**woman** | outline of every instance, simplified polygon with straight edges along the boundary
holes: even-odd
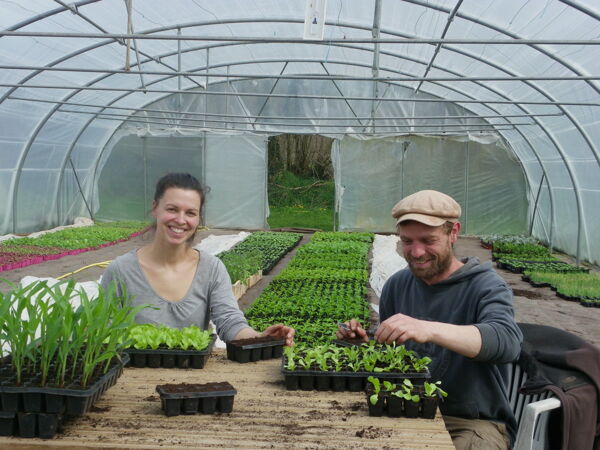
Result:
[[[123,284],[134,305],[150,304],[156,307],[143,309],[136,318],[137,323],[163,324],[169,327],[179,328],[195,325],[207,330],[210,318],[215,325],[217,334],[224,341],[265,336],[285,338],[286,345],[293,345],[294,330],[281,324],[272,325],[261,333],[256,331],[249,326],[233,295],[229,276],[223,263],[214,256],[191,247],[201,216],[204,193],[199,181],[188,173],[169,173],[157,182],[151,214],[155,219],[155,234],[151,243],[117,258],[107,267],[100,284],[105,290],[115,279],[120,293]]]

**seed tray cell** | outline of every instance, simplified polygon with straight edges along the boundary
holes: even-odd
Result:
[[[162,349],[139,349],[129,348],[124,351],[131,356],[129,367],[146,368],[183,368],[202,369],[209,357],[216,339],[216,335],[212,333],[210,341],[206,349],[200,351],[194,350]]]

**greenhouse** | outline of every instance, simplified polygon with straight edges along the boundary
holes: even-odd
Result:
[[[155,185],[166,173],[190,173],[203,185],[198,233],[191,236],[198,249],[221,258],[233,282],[253,279],[236,296],[250,326],[262,330],[281,319],[295,328],[297,341],[328,345],[338,325],[355,316],[375,326],[382,286],[396,271],[408,265],[397,248],[397,219],[390,213],[399,200],[423,190],[436,190],[451,196],[461,207],[457,254],[495,260],[498,271],[514,291],[518,321],[557,326],[599,346],[598,309],[580,306],[600,306],[600,239],[600,36],[600,5],[590,0],[497,1],[489,0],[97,0],[30,0],[22,2],[0,0],[0,278],[13,282],[15,299],[35,294],[34,279],[70,277],[97,296],[99,278],[110,261],[136,246],[149,245],[145,230],[156,209]],[[198,436],[165,438],[165,446],[213,447],[226,438],[225,447],[335,447],[335,432],[328,441],[317,417],[323,408],[353,408],[330,392],[297,404],[289,411],[275,401],[264,414],[274,414],[283,407],[292,427],[277,428],[261,419],[250,423],[232,413],[233,424],[250,434],[248,440],[220,435],[215,424],[205,423],[209,437],[199,445]],[[274,160],[291,140],[323,146],[330,176],[311,179],[303,186],[283,186],[273,175]],[[352,425],[352,448],[411,447],[414,443],[366,415],[344,415]],[[103,430],[98,436],[83,427],[81,437],[65,424],[68,445],[118,446],[107,419],[89,405],[75,415],[61,410],[60,416],[91,414],[85,425]],[[334,292],[349,300],[343,311],[321,291],[310,294],[322,303],[293,306],[281,299],[301,295],[288,285],[303,277],[303,283],[334,282]],[[278,193],[286,190],[294,214],[320,212],[332,225],[307,225],[276,220]],[[152,390],[136,415],[138,428],[151,406],[150,425],[160,430],[166,401]],[[287,393],[258,390],[245,399],[241,380],[236,400],[246,415],[256,417],[255,405]],[[247,383],[283,383],[279,369],[257,362]],[[99,406],[124,414],[117,397],[142,386],[117,384]],[[300,211],[321,186],[329,185],[330,206]],[[4,414],[21,414],[0,396],[0,437],[19,433],[2,430]],[[160,442],[137,434],[122,444],[150,448]],[[325,312],[321,328],[305,329],[306,317]],[[187,372],[177,380],[190,383],[219,381]],[[289,159],[312,167],[308,147]],[[78,237],[72,224],[94,224],[88,237]],[[446,435],[430,444],[436,448],[453,448]],[[421,419],[421,433],[436,435],[436,427]],[[236,374],[222,356],[216,370]],[[186,432],[191,424],[182,419],[175,427]],[[556,322],[562,316],[574,317],[572,325]],[[75,269],[94,265],[85,277]],[[19,438],[0,438],[0,447]],[[39,417],[35,437],[43,437]],[[310,439],[311,425],[320,429]],[[288,350],[284,361],[295,361]],[[5,328],[0,343],[7,345]]]

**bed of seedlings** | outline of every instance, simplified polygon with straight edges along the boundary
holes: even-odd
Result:
[[[269,272],[281,258],[297,244],[302,237],[300,233],[282,232],[261,232],[252,233],[252,234],[229,250],[221,253],[217,255],[224,263],[228,271],[233,282],[240,280],[244,280],[261,269],[264,275]]]
[[[369,307],[367,302],[368,268],[368,253],[374,235],[370,233],[348,233],[316,232],[309,243],[299,248],[295,256],[290,263],[269,285],[246,312],[246,316],[253,327],[260,330],[275,322],[282,322],[296,329],[296,342],[313,345],[332,341],[338,322],[356,318],[367,321],[369,317]],[[333,263],[339,256],[344,262],[342,267],[336,267]]]
[[[77,254],[104,247],[132,238],[144,232],[149,224],[145,222],[125,221],[127,222],[113,222],[101,223],[85,227],[69,228],[45,234],[36,238],[25,237],[6,240],[0,243],[0,271],[16,269],[49,260],[59,259],[64,256]]]
[[[600,277],[594,274],[590,274],[587,268],[566,263],[552,256],[548,248],[534,241],[517,236],[491,237],[482,237],[482,244],[492,247],[492,255],[498,267],[517,273],[523,273],[522,279],[529,282],[535,287],[549,287],[556,291],[558,296],[567,300],[576,301],[585,306],[600,307]]]

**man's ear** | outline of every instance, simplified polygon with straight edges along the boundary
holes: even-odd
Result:
[[[453,244],[457,241],[461,226],[460,222],[457,222],[453,224],[453,226],[450,235],[451,244]]]

